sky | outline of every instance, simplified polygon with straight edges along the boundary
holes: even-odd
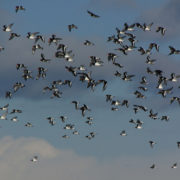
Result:
[[[153,179],[164,180],[168,179],[177,180],[180,175],[179,166],[176,170],[170,167],[175,163],[180,164],[179,152],[176,142],[180,140],[179,128],[180,124],[179,119],[180,112],[178,102],[170,103],[170,97],[175,96],[179,97],[179,82],[168,82],[168,87],[173,87],[173,93],[164,98],[157,94],[157,77],[146,73],[146,57],[135,50],[126,56],[115,50],[119,46],[107,41],[108,37],[116,33],[115,27],[122,29],[124,24],[141,23],[154,24],[148,33],[137,29],[133,32],[138,40],[135,46],[147,49],[150,43],[155,42],[160,46],[159,54],[153,50],[152,58],[157,60],[156,64],[148,66],[153,70],[161,69],[166,77],[170,78],[170,74],[174,72],[179,75],[179,55],[169,55],[169,45],[180,49],[179,36],[180,24],[179,19],[180,11],[180,2],[176,0],[145,1],[141,0],[65,0],[13,0],[0,0],[0,45],[5,49],[0,52],[0,60],[1,64],[0,71],[0,108],[9,103],[8,112],[14,109],[21,109],[24,113],[12,115],[8,113],[6,120],[0,120],[0,173],[3,180],[16,180],[31,179],[46,180],[50,179],[57,180],[110,179],[121,179],[148,180]],[[104,79],[108,82],[106,91],[102,91],[102,85],[97,86],[93,91],[66,70],[65,66],[77,67],[84,64],[95,80]],[[55,57],[56,48],[55,44],[48,46],[48,38],[53,34],[63,39],[59,42],[68,46],[68,50],[72,50],[74,57],[74,62],[69,62]],[[72,87],[64,86],[60,88],[63,93],[61,98],[50,98],[51,94],[47,92],[43,93],[43,88],[50,85],[53,80],[72,80]],[[34,78],[37,74],[37,67],[43,67],[48,69],[46,78],[32,79],[26,81],[22,80],[22,70],[16,70],[16,63],[24,63],[32,73]],[[153,120],[148,117],[148,112],[133,113],[133,104],[143,105],[157,113],[159,117],[166,115],[170,117],[170,121]],[[28,32],[38,32],[45,37],[45,43],[39,42],[43,47],[43,51],[37,50],[33,56],[31,49],[35,42],[26,38]],[[128,99],[130,108],[120,107],[118,111],[111,111],[111,104],[106,101],[106,94],[112,94],[115,100],[121,100]],[[137,90],[142,76],[147,76],[147,92],[142,92],[147,98],[138,100],[133,93]],[[115,67],[107,59],[107,55],[110,51],[118,54],[116,61],[124,66],[122,70]],[[113,75],[117,70],[122,72],[126,71],[134,76],[133,81],[127,82]],[[13,90],[13,85],[17,82],[23,82],[26,86],[13,94],[11,99],[5,98],[5,93]],[[87,111],[83,118],[81,112],[75,109],[72,100],[80,101],[80,105],[87,104],[91,111]],[[99,56],[104,63],[103,67],[89,67],[90,56]],[[13,24],[12,31],[22,36],[8,41],[10,33],[3,31],[3,25]],[[143,128],[139,130],[129,123],[131,119],[144,121]],[[71,130],[65,130],[64,126],[69,123],[74,124],[80,135],[73,135]],[[164,36],[155,32],[158,26],[164,26],[167,30]],[[40,62],[40,53],[52,61],[48,63]],[[16,13],[14,8],[18,5],[23,5],[26,10]],[[87,47],[82,44],[86,39],[91,41],[96,45]],[[57,123],[52,127],[48,122],[47,117],[53,117]],[[88,15],[87,10],[91,11],[100,16],[100,18],[93,18]],[[85,123],[87,116],[93,117],[93,122],[91,126]],[[91,132],[96,132],[95,137],[90,140],[84,137]],[[79,28],[68,31],[68,24],[75,24]],[[67,116],[66,124],[61,122],[60,116]],[[157,143],[152,149],[149,144],[150,139]],[[127,131],[127,137],[119,136],[122,130]],[[10,121],[13,116],[18,116],[18,122]],[[38,162],[29,161],[37,154]],[[25,127],[26,122],[31,122],[33,127]],[[150,169],[151,164],[156,164],[157,168]],[[71,138],[65,139],[61,137],[66,134]],[[4,113],[1,109],[0,116]]]

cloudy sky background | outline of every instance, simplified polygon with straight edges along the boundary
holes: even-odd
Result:
[[[172,72],[179,74],[179,56],[167,56],[169,52],[168,46],[172,45],[180,49],[179,36],[180,25],[179,18],[180,2],[176,0],[143,1],[139,0],[79,0],[75,1],[71,0],[44,0],[20,1],[0,0],[0,45],[6,49],[0,53],[1,68],[0,73],[1,86],[0,91],[1,99],[0,103],[1,107],[9,103],[9,113],[13,108],[22,109],[23,113],[17,115],[20,122],[16,123],[9,121],[13,115],[8,115],[8,121],[0,120],[0,173],[3,180],[46,179],[78,180],[85,179],[117,179],[121,178],[126,180],[133,179],[137,180],[148,179],[168,179],[177,180],[180,174],[178,169],[171,169],[172,164],[176,162],[180,164],[179,151],[175,143],[180,140],[179,125],[179,107],[176,103],[169,105],[170,94],[165,100],[157,94],[156,83],[157,78],[146,73],[145,57],[136,52],[129,53],[126,57],[119,52],[117,62],[121,63],[130,74],[136,74],[133,82],[124,82],[113,75],[118,68],[113,67],[111,63],[107,62],[107,52],[113,52],[117,46],[107,42],[107,37],[115,33],[115,27],[122,28],[125,21],[129,24],[138,22],[147,24],[154,22],[151,32],[135,31],[138,41],[137,46],[148,48],[149,43],[156,42],[160,45],[160,53],[153,52],[152,58],[157,59],[157,63],[149,68],[154,69],[161,69],[168,78]],[[53,33],[62,38],[62,43],[67,44],[75,55],[73,64],[53,57],[57,47],[43,44],[45,57],[52,59],[50,63],[46,64],[39,62],[41,50],[32,55],[31,49],[34,41],[26,39],[27,32],[40,32],[47,40]],[[109,82],[106,91],[102,92],[102,85],[96,87],[94,93],[65,70],[65,65],[79,66],[85,64],[92,73],[92,77],[96,79],[105,79]],[[42,94],[42,89],[53,81],[69,79],[74,83],[71,89],[66,86],[62,88],[63,94],[61,99],[50,99],[50,93]],[[16,63],[24,63],[32,72],[35,77],[37,73],[37,67],[42,66],[48,68],[46,79],[22,81],[21,72],[16,70]],[[170,116],[170,121],[166,122],[158,120],[154,121],[148,117],[148,113],[139,112],[136,116],[132,109],[133,104],[142,104],[157,112],[159,116],[166,115]],[[94,124],[90,127],[84,123],[85,119],[81,115],[80,111],[76,111],[71,103],[72,100],[78,100],[82,104],[86,104],[91,108],[91,112],[87,112],[87,116],[94,116]],[[105,102],[105,94],[112,94],[118,100],[128,99],[130,103],[130,109],[123,107],[117,112],[112,112],[110,104]],[[136,99],[133,93],[139,85],[139,81],[143,75],[147,76],[149,92],[144,93],[147,98],[142,100]],[[11,100],[4,98],[5,92],[10,90],[17,81],[25,83],[26,87],[15,94]],[[81,135],[75,136],[71,132],[63,130],[64,125],[59,118],[62,114],[68,117],[67,123],[73,123]],[[19,38],[8,41],[9,33],[3,32],[1,27],[14,22],[13,31],[22,35]],[[104,62],[104,67],[88,67],[91,54],[100,57]],[[128,121],[132,118],[144,121],[143,130],[137,130]],[[168,28],[164,37],[154,31],[158,25]],[[86,13],[87,9],[92,11],[101,16],[99,19],[93,19]],[[173,94],[179,97],[179,81],[176,85],[169,83],[169,87],[174,86]],[[84,137],[91,131],[97,132],[96,137],[90,141]],[[55,117],[56,126],[50,126],[46,118],[50,116]],[[82,44],[87,38],[96,44],[91,47],[86,47]],[[25,12],[21,11],[15,14],[15,5],[22,5],[26,8]],[[77,25],[79,29],[68,32],[67,25],[73,23]],[[155,148],[151,149],[148,143],[149,139],[157,142]],[[39,155],[39,160],[36,164],[29,160],[35,155]],[[120,132],[125,129],[128,133],[128,137],[120,137]],[[30,122],[35,126],[27,129],[24,124]],[[149,168],[154,163],[158,166],[154,171]],[[67,139],[61,138],[65,133],[71,137]]]

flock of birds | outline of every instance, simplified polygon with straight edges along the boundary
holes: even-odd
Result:
[[[119,78],[123,81],[131,81],[135,76],[134,74],[130,74],[126,71],[123,72],[124,66],[117,61],[118,53],[120,53],[126,56],[132,51],[138,50],[137,51],[146,58],[147,69],[146,70],[147,76],[143,76],[139,82],[139,88],[133,93],[137,99],[143,99],[147,97],[144,94],[148,89],[146,85],[148,84],[147,77],[151,75],[157,77],[157,82],[156,86],[159,95],[160,95],[164,98],[169,95],[172,95],[174,86],[168,87],[170,82],[176,82],[180,76],[172,72],[169,77],[164,76],[162,70],[158,69],[153,70],[149,67],[157,62],[156,61],[158,60],[151,58],[153,51],[159,52],[159,45],[156,43],[150,43],[148,48],[139,47],[135,46],[138,41],[135,34],[133,34],[134,31],[141,30],[145,32],[151,31],[152,23],[148,24],[144,23],[145,24],[136,23],[129,25],[125,23],[123,29],[116,28],[116,33],[107,38],[107,43],[111,42],[118,46],[115,50],[115,52],[109,52],[107,55],[107,60],[118,69],[114,74],[115,77]],[[158,116],[159,113],[142,105],[135,104],[131,105],[127,99],[119,100],[110,94],[106,94],[105,99],[111,106],[111,111],[118,111],[121,105],[133,110],[136,115],[140,111],[148,113],[148,117],[155,120],[169,121],[170,117],[166,115]],[[95,91],[96,86],[102,85],[102,91],[105,91],[108,85],[107,80],[103,79],[96,80],[92,78],[94,72],[88,71],[88,67],[81,65],[77,67],[66,65],[65,69],[80,81],[85,84],[85,86],[93,91]],[[5,98],[13,98],[17,91],[24,88],[27,80],[31,79],[34,80],[45,79],[48,69],[42,66],[37,68],[37,74],[35,77],[25,64],[16,64],[16,70],[22,72],[22,82],[17,82],[13,85],[13,89],[5,92]],[[63,59],[69,62],[73,62],[75,55],[72,50],[69,50],[67,45],[61,43],[62,38],[58,37],[53,33],[52,36],[48,38],[48,44],[50,47],[53,43],[56,49],[55,57]],[[52,60],[46,57],[43,52],[43,44],[46,43],[45,37],[38,32],[28,32],[26,38],[34,41],[32,48],[32,54],[34,55],[38,49],[41,51],[39,60],[43,63],[47,63]],[[42,89],[43,93],[50,92],[51,94],[51,98],[61,98],[63,94],[60,90],[60,86],[67,86],[71,88],[73,84],[71,80],[55,80]],[[86,111],[93,111],[85,104],[81,104],[77,100],[73,100],[71,104],[74,104],[75,110],[79,111],[87,124],[90,126],[94,123],[92,116],[86,116]],[[12,109],[9,113],[9,104],[0,107],[0,111],[3,112],[0,116],[0,120],[7,120],[7,115],[14,115],[10,120],[14,122],[18,122],[18,118],[17,114],[22,113],[22,110],[18,109]],[[71,130],[73,135],[80,135],[79,131],[75,127],[75,125],[67,122],[68,117],[64,116],[59,116],[60,120],[65,124],[63,128],[66,130]],[[12,40],[21,36],[20,34],[13,32],[14,23],[3,26],[2,30],[7,33],[9,33],[9,40]],[[89,61],[89,67],[95,66],[100,68],[105,63],[98,57],[91,55]],[[138,119],[136,120],[130,118],[129,123],[134,124],[135,129],[142,129],[144,122]],[[180,54],[180,50],[179,50],[169,45],[169,55]],[[170,104],[177,102],[180,106],[180,97],[175,96],[171,96],[169,100]],[[160,26],[156,28],[156,32],[161,34],[161,36],[165,36],[166,28]],[[96,137],[96,132],[92,131],[84,137],[90,140]],[[74,24],[70,24],[67,28],[69,32],[78,29],[78,26]],[[53,126],[56,124],[54,117],[47,117],[48,123]],[[85,40],[83,44],[86,46],[95,46],[95,43],[89,40]],[[16,6],[15,11],[16,13],[27,10],[22,6]],[[100,18],[100,16],[90,11],[86,12],[93,18]],[[148,143],[152,149],[157,143],[151,139]],[[127,136],[126,130],[122,130],[119,136]],[[31,160],[33,162],[38,162],[38,156],[34,156]],[[32,122],[28,122],[24,125],[27,127],[33,127]],[[6,51],[6,47],[0,46],[0,52]],[[65,139],[71,138],[66,134],[65,134],[61,137]],[[177,168],[177,161],[170,168]],[[156,164],[153,164],[149,167],[152,169],[156,168]],[[176,142],[178,148],[180,149],[180,141]]]

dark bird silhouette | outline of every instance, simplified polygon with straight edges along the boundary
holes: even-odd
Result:
[[[90,16],[95,18],[99,18],[100,16],[95,14],[92,12],[88,10],[87,11],[87,12]]]

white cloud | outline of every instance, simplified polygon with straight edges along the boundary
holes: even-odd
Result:
[[[170,168],[170,166],[173,161],[168,161],[167,157],[164,159],[165,156],[157,157],[156,161],[158,165],[158,169],[153,171],[149,169],[149,167],[153,161],[152,157],[141,157],[139,158],[134,156],[130,157],[119,157],[116,159],[106,159],[102,161],[99,161],[93,157],[87,157],[78,155],[74,152],[70,150],[60,150],[54,147],[44,140],[30,137],[28,138],[23,137],[15,139],[11,137],[5,137],[0,140],[0,172],[2,180],[33,180],[31,179],[46,180],[52,179],[55,180],[84,180],[84,179],[88,180],[92,179],[105,180],[111,179],[115,180],[121,178],[126,180],[130,179],[139,180],[146,178],[148,180],[155,178],[160,180],[166,177],[176,180],[179,175],[179,171],[175,171]],[[39,159],[38,163],[34,163],[30,161],[33,155],[38,155]]]

